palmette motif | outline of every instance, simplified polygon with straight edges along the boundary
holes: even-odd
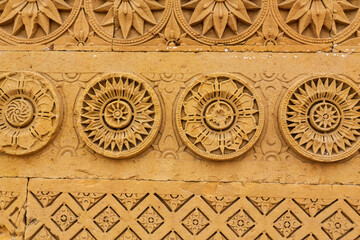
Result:
[[[288,91],[281,104],[280,115],[279,119],[282,131],[286,139],[295,150],[304,156],[312,160],[328,162],[341,160],[350,156],[356,152],[360,145],[360,91],[358,87],[349,80],[335,76],[319,76],[305,79],[293,85]]]
[[[71,24],[74,21],[77,14],[80,9],[80,1],[76,0],[75,1],[63,0],[3,0],[0,5],[0,36],[2,36],[4,40],[13,43],[27,44],[34,43],[40,43],[50,41],[65,31]]]
[[[229,0],[197,0],[183,1],[179,0],[175,2],[175,12],[185,31],[197,40],[206,44],[232,44],[243,40],[251,35],[259,28],[265,17],[265,13],[267,8],[267,1]]]
[[[30,72],[21,72],[19,73],[7,73],[0,76],[0,151],[10,154],[17,155],[22,155],[34,152],[45,146],[57,130],[61,117],[61,110],[60,101],[54,88],[47,79],[37,74]]]
[[[123,158],[135,156],[143,151],[151,144],[155,137],[160,126],[161,114],[161,110],[159,100],[151,86],[139,77],[131,74],[120,74],[109,74],[94,80],[85,90],[79,101],[79,108],[77,124],[80,135],[89,147],[99,153],[109,157],[118,158]]]
[[[236,158],[251,148],[258,138],[262,130],[264,114],[262,105],[258,96],[252,86],[240,79],[235,75],[222,73],[215,73],[200,77],[194,80],[181,95],[178,104],[176,111],[176,118],[177,126],[180,136],[187,146],[197,154],[203,157],[214,160],[226,160]]]
[[[288,34],[297,40],[307,43],[330,43],[333,41],[339,41],[344,39],[356,31],[360,21],[360,15],[359,11],[360,1],[334,0],[335,1],[327,0],[283,0],[279,1],[277,6],[272,6],[275,13],[275,18]]]
[[[102,1],[100,5],[96,2],[88,0],[85,3],[85,9],[89,16],[89,22],[99,36],[116,44],[137,44],[146,41],[155,36],[155,34],[161,30],[170,15],[170,1],[164,0],[114,0]]]

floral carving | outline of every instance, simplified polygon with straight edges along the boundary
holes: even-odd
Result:
[[[234,75],[218,73],[200,77],[191,83],[183,93],[180,98],[176,115],[177,126],[181,137],[188,147],[200,156],[215,160],[224,160],[236,158],[248,150],[255,143],[261,132],[263,123],[263,109],[259,98],[251,86]]]
[[[98,193],[91,193],[77,192],[73,192],[75,193],[70,193],[70,194],[81,207],[82,209],[87,211],[100,201],[105,195],[106,194]]]
[[[120,220],[120,218],[118,214],[114,211],[112,207],[108,206],[109,207],[104,208],[99,214],[94,217],[94,222],[103,232],[107,232],[111,230]]]
[[[267,3],[259,1],[239,0],[191,0],[187,1],[180,1],[175,3],[180,5],[176,7],[181,9],[177,13],[180,20],[189,34],[196,37],[199,41],[204,41],[208,43],[220,43],[224,42],[228,43],[241,40],[244,36],[249,34],[258,28],[260,21],[262,21],[264,16],[264,11]]]
[[[280,234],[284,237],[289,237],[297,230],[303,225],[301,223],[297,218],[291,211],[287,211],[277,219],[274,223],[274,228],[279,231]]]
[[[163,0],[108,0],[104,1],[99,5],[88,0],[85,4],[86,10],[89,14],[90,19],[90,23],[98,34],[108,40],[114,40],[114,43],[123,44],[129,43],[130,45],[141,41],[142,42],[151,38],[163,27],[170,14],[169,1]],[[116,30],[120,28],[120,32]]]
[[[192,0],[182,6],[184,8],[192,8],[192,6],[196,6],[194,10],[190,19],[189,24],[192,25],[202,23],[202,35],[205,35],[209,30],[213,28],[218,38],[222,38],[222,37],[227,26],[236,34],[238,30],[238,21],[247,24],[252,24],[252,21],[248,15],[248,11],[254,10],[258,10],[260,7],[254,3],[248,0],[242,0],[238,1],[230,0]]]
[[[35,39],[35,41],[41,41],[41,40],[48,39],[48,35],[53,35],[65,30],[66,28],[73,19],[79,9],[78,7],[79,1],[71,2],[67,0],[3,0],[0,5],[0,27],[8,34],[7,37],[16,41],[23,43],[32,43],[33,41],[21,41],[20,39],[26,40],[27,39]],[[14,38],[10,37],[9,35],[18,37]]]
[[[128,193],[121,193],[119,194],[115,194],[113,195],[120,203],[126,210],[132,210],[141,202],[148,196],[148,194]]]
[[[60,103],[55,90],[49,82],[41,76],[34,73],[26,72],[10,73],[0,76],[0,151],[10,154],[21,155],[33,152],[43,147],[50,139],[56,131],[61,115]]]
[[[212,196],[204,195],[206,196],[202,196],[202,198],[215,212],[220,214],[222,213],[239,199],[240,198],[235,197],[223,196]]]
[[[188,214],[182,221],[182,225],[193,235],[197,235],[202,231],[208,226],[210,221],[209,220],[208,218],[200,209],[196,208]]]
[[[4,210],[8,208],[16,199],[18,195],[17,193],[8,191],[0,191],[0,210]]]
[[[317,43],[322,43],[327,42],[320,39],[327,39],[342,32],[346,35],[348,35],[357,30],[356,27],[349,28],[350,25],[358,24],[358,16],[357,15],[359,7],[359,3],[357,1],[337,0],[332,1],[328,0],[285,0],[279,2],[278,6],[280,13],[278,16],[286,29],[291,31],[302,37],[297,37],[301,41],[305,41]]]
[[[164,220],[158,212],[152,207],[148,207],[138,218],[137,220],[140,225],[149,233],[151,234],[155,232],[164,222]]]
[[[313,160],[320,161],[335,161],[343,159],[353,154],[359,148],[360,124],[359,118],[360,114],[359,106],[360,94],[358,87],[348,80],[335,77],[319,77],[315,78],[306,79],[292,86],[284,99],[280,115],[280,121],[283,132],[290,145],[301,154]]]
[[[294,199],[294,200],[309,216],[313,217],[320,213],[323,210],[330,205],[335,202],[335,200],[323,199],[316,199],[305,198],[301,199]]]
[[[77,217],[73,212],[66,204],[62,204],[60,208],[55,212],[54,213],[51,218],[57,225],[62,231],[66,231],[68,229],[77,221]]]
[[[343,213],[340,208],[339,209],[329,217],[323,221],[322,226],[323,229],[328,235],[331,239],[339,239],[341,238],[350,231],[351,231],[354,225]]]
[[[269,197],[250,197],[246,198],[264,215],[267,215],[284,200],[283,198]]]
[[[36,192],[31,192],[36,199],[38,200],[42,207],[47,207],[51,205],[55,200],[55,199],[61,195],[61,192],[56,192],[48,191],[44,192],[42,191],[38,191]]]
[[[228,227],[235,233],[237,237],[242,237],[255,226],[255,223],[253,219],[243,210],[239,210],[239,211],[229,218],[227,222]]]
[[[89,147],[102,154],[109,157],[120,158],[130,157],[140,153],[148,147],[154,139],[159,128],[160,124],[161,114],[160,103],[153,89],[139,77],[129,74],[110,74],[95,80],[85,89],[84,94],[81,98],[79,108],[78,125],[81,137],[87,143]]]

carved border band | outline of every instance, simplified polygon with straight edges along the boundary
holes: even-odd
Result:
[[[326,0],[322,1],[312,0],[165,0],[117,0],[113,1],[95,0],[34,0],[30,1],[22,0],[4,0],[0,7],[0,39],[5,43],[0,43],[0,47],[13,45],[15,49],[20,46],[51,43],[50,47],[59,49],[74,48],[91,49],[97,47],[113,50],[112,46],[121,47],[137,45],[145,46],[146,51],[155,51],[158,47],[167,51],[167,46],[180,46],[192,49],[196,46],[214,45],[265,46],[270,49],[275,46],[284,48],[289,47],[299,50],[310,50],[306,46],[302,48],[301,44],[319,46],[339,45],[356,47],[360,41],[359,32],[360,19],[360,0]],[[127,50],[136,50],[136,48],[123,48]],[[330,48],[320,48],[330,52]]]
[[[158,151],[159,145],[166,143],[166,134],[171,136],[170,140],[175,144],[178,136],[185,152],[189,149],[199,157],[214,160],[223,160],[238,159],[251,149],[255,150],[264,125],[273,124],[273,119],[268,119],[265,115],[262,99],[257,88],[260,83],[260,90],[266,95],[263,88],[269,79],[263,83],[257,82],[253,87],[251,79],[240,74],[220,73],[203,74],[185,80],[184,90],[180,91],[180,82],[176,82],[177,94],[168,99],[165,115],[163,117],[163,107],[158,95],[158,91],[165,96],[169,93],[162,93],[166,84],[160,87],[158,83],[153,84],[154,80],[127,73],[112,73],[98,76],[79,89],[79,94],[75,102],[75,128],[81,140],[92,150],[104,156],[121,159],[136,157],[153,145],[153,150]],[[314,75],[295,81],[287,90],[279,106],[278,125],[284,138],[294,151],[311,160],[322,162],[332,162],[351,158],[360,148],[360,89],[352,80],[340,75]],[[33,72],[19,72],[0,75],[0,151],[13,155],[23,155],[35,152],[44,147],[54,136],[60,125],[63,108],[59,94],[50,81],[41,75]],[[268,135],[260,141],[268,144]],[[161,129],[161,121],[166,118],[165,125]],[[168,151],[177,156],[171,149],[176,147],[171,146]],[[175,125],[168,123],[169,119],[173,119]],[[174,111],[174,117],[166,111]],[[75,82],[67,77],[67,81]]]

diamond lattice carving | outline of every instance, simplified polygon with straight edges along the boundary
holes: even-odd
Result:
[[[71,209],[64,203],[63,203],[59,209],[55,211],[51,218],[63,232],[67,230],[77,221],[77,217]]]
[[[103,232],[107,232],[111,230],[120,220],[120,216],[109,206],[105,208],[97,215],[93,219],[96,224]]]
[[[208,226],[210,221],[209,220],[208,218],[200,209],[196,208],[190,212],[182,221],[182,224],[191,234],[196,235],[197,235],[202,231]]]

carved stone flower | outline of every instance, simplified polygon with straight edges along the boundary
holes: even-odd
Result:
[[[80,103],[79,111],[80,111],[78,124],[80,130],[80,134],[89,147],[106,156],[118,158],[123,158],[136,155],[146,149],[149,144],[153,141],[160,125],[160,117],[161,113],[159,101],[153,89],[143,80],[133,75],[127,74],[109,74],[98,79],[88,86]]]
[[[289,10],[286,19],[286,23],[290,24],[293,23],[297,23],[297,30],[301,35],[308,27],[316,38],[325,37],[329,37],[328,33],[330,31],[335,34],[337,33],[337,25],[349,25],[350,21],[346,13],[348,11],[353,11],[358,9],[358,7],[345,0],[286,0],[279,4],[279,9]],[[322,36],[322,30],[326,30],[325,35]]]
[[[188,146],[198,154],[204,157],[216,160],[222,160],[235,158],[249,149],[256,140],[262,128],[262,108],[258,99],[253,90],[245,82],[241,82],[235,76],[226,74],[211,74],[193,82],[183,94],[178,105],[177,116],[177,122],[180,135]]]
[[[32,38],[37,31],[39,25],[47,36],[50,32],[51,21],[57,23],[55,24],[61,25],[63,21],[59,11],[63,10],[67,11],[71,11],[71,7],[63,0],[2,0],[0,3],[0,11],[2,10],[0,17],[0,25],[12,24],[12,35],[18,34],[24,27],[26,32],[27,38]]]
[[[349,81],[345,79],[335,79],[331,77],[321,77],[312,79],[306,80],[295,85],[290,89],[287,96],[284,100],[281,116],[281,125],[284,132],[291,145],[300,153],[314,160],[323,161],[334,161],[346,158],[355,152],[359,148],[360,129],[359,110],[360,100],[359,89]]]
[[[148,23],[154,26],[157,22],[152,11],[164,10],[164,6],[154,0],[110,0],[93,10],[99,12],[105,12],[107,13],[102,22],[101,25],[104,26],[113,24],[114,19],[120,28],[122,35],[124,39],[128,38],[131,28],[135,29],[140,35],[144,34],[145,23]]]
[[[61,117],[60,104],[54,89],[48,81],[40,75],[29,72],[22,72],[18,73],[9,73],[3,74],[0,78],[0,151],[5,153],[19,155],[31,153],[45,146],[57,129],[59,121]]]
[[[210,29],[214,29],[216,34],[218,38],[222,38],[227,25],[236,35],[238,31],[238,21],[248,25],[252,24],[252,21],[247,11],[256,10],[260,8],[260,7],[254,3],[248,0],[192,0],[182,6],[185,9],[194,9],[191,17],[189,23],[191,25],[202,24],[202,35],[205,35]]]

